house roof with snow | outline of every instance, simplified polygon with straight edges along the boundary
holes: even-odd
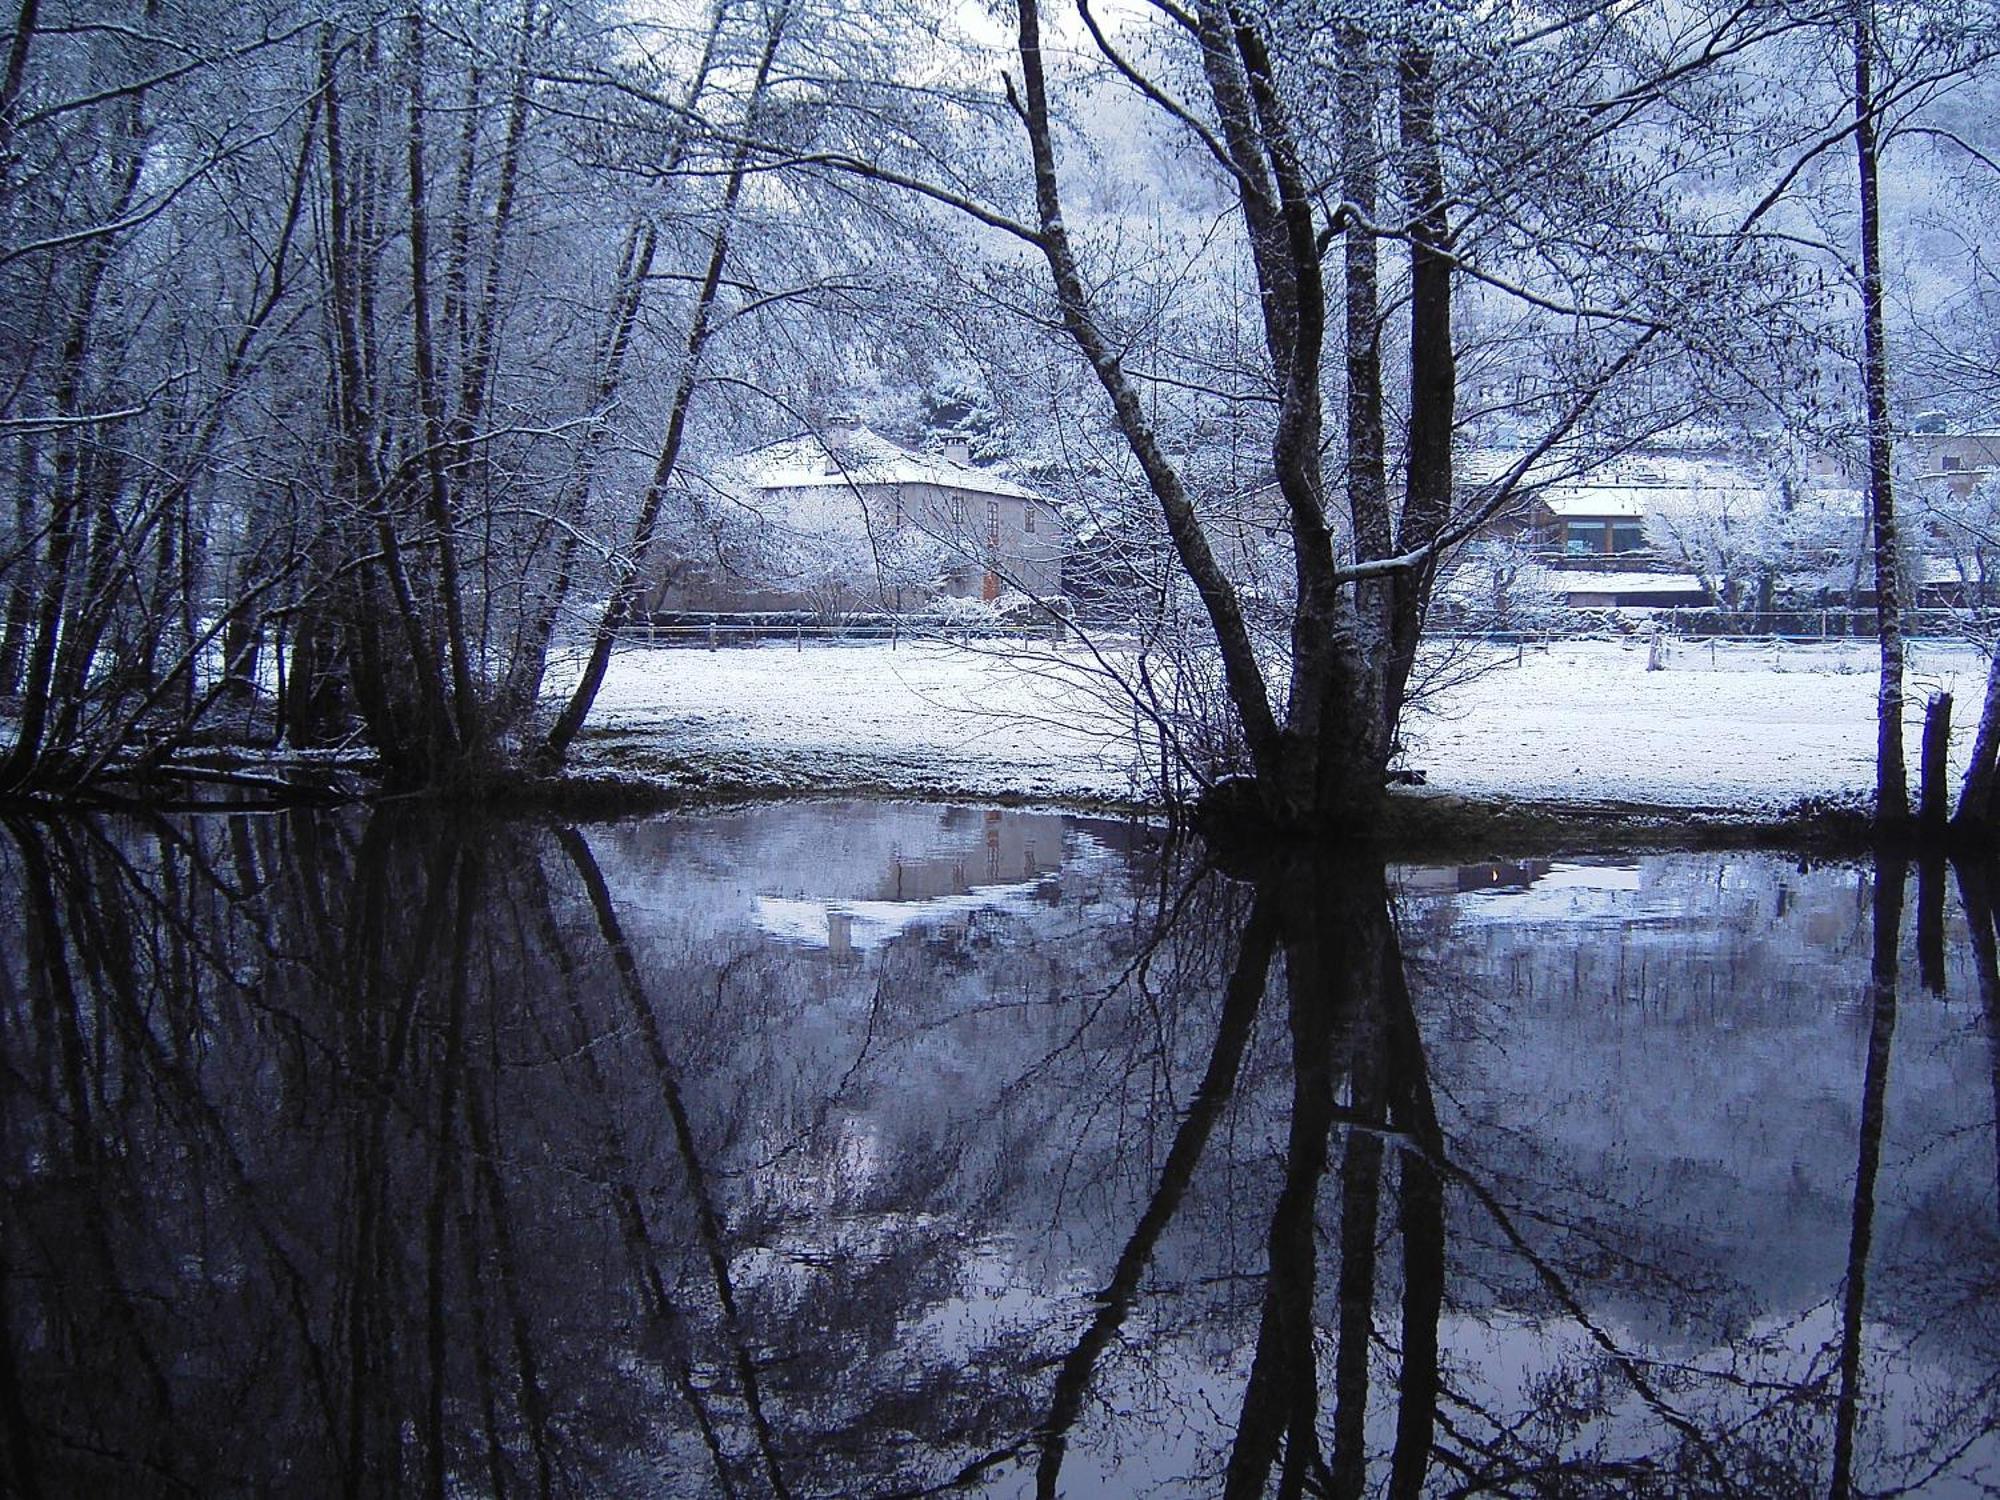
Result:
[[[1044,500],[1042,496],[1003,475],[934,453],[911,451],[864,426],[797,435],[748,452],[725,467],[726,477],[756,490],[843,488],[867,485],[921,484],[982,495]]]
[[[1556,455],[1537,463],[1527,474],[1526,492],[1557,518],[1638,519],[1687,507],[1762,503],[1771,490],[1763,475],[1736,456],[1676,449],[1642,449],[1606,461],[1573,478],[1566,472],[1572,461]],[[1509,471],[1521,456],[1518,452],[1495,448],[1470,452],[1460,465],[1463,478],[1475,482],[1493,479]]]
[[[1637,492],[1606,487],[1584,486],[1569,490],[1545,492],[1540,498],[1551,513],[1562,518],[1582,517],[1623,519],[1644,517],[1648,512],[1647,497]]]
[[[1538,497],[1551,513],[1559,517],[1639,518],[1696,504],[1706,509],[1722,505],[1761,504],[1768,491],[1765,482],[1733,458],[1704,455],[1637,453],[1620,458],[1578,480],[1552,483]]]

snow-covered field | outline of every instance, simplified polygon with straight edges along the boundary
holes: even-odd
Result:
[[[1445,694],[1406,730],[1409,763],[1427,768],[1432,785],[1470,794],[1761,811],[1780,809],[1809,797],[1867,795],[1874,786],[1876,660],[1872,644],[1675,643],[1669,646],[1665,670],[1648,673],[1643,643],[1577,642],[1515,652],[1491,652],[1501,666]],[[1918,643],[1911,648],[1906,703],[1906,745],[1913,786],[1924,700],[1936,689],[1954,694],[1953,776],[1971,740],[1984,690],[1987,657],[1970,644]]]
[[[1052,801],[1144,796],[1131,715],[1079,646],[1015,655],[1004,649],[927,644],[767,646],[723,650],[633,647],[615,658],[582,747],[585,762],[799,789],[870,787],[970,796],[1017,794]],[[1674,644],[1665,671],[1647,672],[1644,644],[1575,642],[1534,649],[1475,647],[1479,672],[1439,692],[1406,728],[1407,763],[1425,769],[1432,787],[1475,795],[1771,812],[1810,797],[1863,796],[1873,785],[1874,671],[1871,645]],[[1922,700],[1934,688],[1955,693],[1954,766],[1970,739],[1984,685],[1985,655],[1967,644],[1917,644],[1912,652],[1909,750],[1913,777]]]
[[[1052,802],[1142,797],[1135,768],[1131,710],[1088,673],[1088,655],[1076,649],[1022,653],[1009,646],[969,647],[905,642],[893,648],[886,644],[778,644],[730,648],[633,647],[615,656],[578,749],[580,760],[647,770],[691,768],[731,783],[809,788],[871,786],[920,793],[1027,796]],[[552,666],[551,686],[567,689],[568,679]]]

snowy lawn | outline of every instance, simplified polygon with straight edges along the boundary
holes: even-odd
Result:
[[[764,646],[719,649],[632,647],[616,656],[581,745],[583,763],[799,789],[869,787],[970,796],[1014,794],[1053,801],[1143,796],[1130,712],[1086,674],[1091,657],[1076,646],[1012,656],[1010,648],[927,644]],[[1872,786],[1874,663],[1871,645],[1673,644],[1665,671],[1647,672],[1644,644],[1576,642],[1535,649],[1473,647],[1479,672],[1435,694],[1406,728],[1407,763],[1427,771],[1431,787],[1474,795],[1748,811],[1776,811],[1805,798],[1864,796]],[[1984,685],[1985,655],[1970,645],[1920,643],[1912,648],[1909,752],[1913,779],[1923,698],[1935,687],[1955,693],[1954,771],[1971,738]]]
[[[1576,642],[1515,651],[1480,648],[1496,668],[1445,692],[1406,727],[1407,762],[1427,769],[1431,785],[1469,794],[1735,810],[1774,811],[1809,797],[1868,795],[1874,783],[1876,657],[1872,643],[1809,645],[1716,642],[1669,644],[1666,669],[1648,673],[1643,643]],[[1976,728],[1986,675],[1985,653],[1965,643],[1916,643],[1910,650],[1906,713],[1908,767],[1914,787],[1923,704],[1932,690],[1954,693],[1953,778]]]
[[[1090,679],[1088,654],[1075,647],[1018,652],[1011,646],[956,647],[933,642],[898,644],[767,644],[721,648],[631,647],[615,655],[578,749],[583,763],[696,773],[742,785],[812,788],[883,787],[922,793],[986,795],[1020,794],[1052,801],[1138,798],[1131,711]],[[570,676],[552,664],[551,689],[567,690]]]

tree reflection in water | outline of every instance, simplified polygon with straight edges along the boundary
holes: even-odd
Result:
[[[1924,869],[1905,986],[1904,873],[1740,855],[1437,871],[1305,858],[1229,877],[1101,826],[1026,815],[855,806],[592,828],[311,813],[9,823],[0,858],[0,1173],[0,1489],[10,1494],[1223,1494],[1229,1495],[1977,1493],[2000,1472],[2000,977],[1990,871]]]

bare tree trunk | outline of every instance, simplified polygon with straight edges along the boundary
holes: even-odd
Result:
[[[507,120],[499,165],[491,233],[482,270],[479,302],[472,316],[452,430],[453,463],[463,465],[468,458],[467,451],[484,408],[495,356],[501,287],[515,208],[532,91],[531,52],[535,24],[539,13],[536,0],[523,0],[509,90]]]
[[[33,609],[35,496],[40,467],[39,449],[31,435],[24,433],[17,444],[13,543],[15,551],[8,570],[16,574],[7,591],[4,627],[0,629],[0,697],[12,696],[19,687]]]
[[[1099,326],[1063,220],[1042,54],[1038,0],[1019,0],[1018,47],[1022,65],[1022,99],[1017,105],[1030,145],[1036,185],[1038,233],[1035,240],[1050,268],[1065,326],[1109,396],[1120,428],[1159,504],[1176,553],[1203,604],[1217,638],[1227,691],[1238,716],[1259,781],[1274,788],[1283,778],[1284,746],[1237,593],[1215,558],[1186,489],[1159,442],[1131,380],[1105,332]]]
[[[1863,374],[1868,436],[1868,494],[1874,541],[1874,574],[1879,653],[1876,819],[1883,831],[1900,832],[1910,817],[1902,723],[1904,654],[1900,600],[1899,534],[1892,489],[1892,453],[1881,253],[1876,103],[1872,83],[1873,21],[1872,0],[1855,0],[1852,36],[1854,75],[1853,104],[1857,158],[1862,266],[1863,334]]]
[[[430,305],[430,259],[424,119],[425,22],[419,5],[411,6],[406,22],[408,84],[407,147],[413,339],[424,448],[425,496],[438,559],[438,590],[442,597],[454,719],[452,738],[461,757],[478,754],[481,740],[478,696],[473,683],[464,620],[464,605],[457,550],[455,510],[449,490],[445,434]]]
[[[15,746],[0,764],[0,791],[17,790],[35,777],[43,757],[50,716],[62,708],[55,695],[59,644],[73,584],[72,570],[89,482],[76,431],[66,428],[57,434],[53,463],[53,498],[42,575],[41,597],[35,613]],[[54,404],[59,417],[79,416],[93,324],[114,242],[101,236],[88,244],[61,352]],[[142,156],[140,104],[136,97],[129,106],[125,140],[114,150],[110,171],[118,186],[114,218],[128,214],[138,185]]]
[[[537,603],[514,652],[499,714],[508,722],[530,715],[539,696],[556,627],[573,586],[581,526],[610,432],[608,416],[623,386],[627,358],[657,249],[658,231],[652,222],[632,224],[626,236],[609,308],[595,348],[592,418],[581,443],[572,471],[556,503],[553,524],[558,529],[556,569],[552,585]],[[670,180],[683,166],[690,136],[687,124],[710,81],[726,8],[719,0],[712,8],[702,51],[684,97],[681,115],[661,164],[662,175]]]
[[[749,162],[748,141],[735,152],[725,185],[706,269],[691,313],[681,372],[670,404],[668,424],[653,474],[641,503],[629,545],[610,598],[600,618],[581,679],[544,740],[538,759],[545,768],[559,767],[587,717],[605,675],[617,631],[629,620],[646,583],[645,571],[667,490],[675,473],[730,246],[730,236]],[[789,4],[780,4],[771,17],[746,105],[746,116],[755,119],[790,17]]]
[[[328,213],[328,287],[334,359],[333,401],[336,433],[335,491],[371,521],[380,557],[361,576],[348,644],[354,656],[354,687],[372,726],[374,741],[395,779],[421,779],[431,775],[450,745],[450,727],[442,701],[442,671],[405,567],[401,540],[376,469],[371,341],[373,286],[365,264],[375,195],[367,188],[375,175],[365,153],[350,177],[331,28],[320,39],[320,69],[327,151]],[[421,704],[422,725],[416,744],[393,710],[386,667],[373,636],[385,626],[366,601],[380,592],[367,584],[376,571],[387,586]]]
[[[593,416],[568,480],[556,501],[557,559],[554,579],[545,596],[536,604],[522,639],[517,643],[499,713],[504,722],[529,716],[539,696],[555,628],[573,585],[581,522],[609,434],[608,413],[622,386],[627,355],[657,247],[657,231],[652,224],[638,224],[629,230],[604,330],[598,342],[597,379],[593,392]]]
[[[1922,734],[1920,754],[1920,791],[1918,824],[1924,839],[1940,843],[1945,835],[1950,808],[1947,786],[1946,754],[1952,713],[1952,695],[1937,692],[1928,700]]]
[[[1434,542],[1450,515],[1453,494],[1452,441],[1456,394],[1456,369],[1451,326],[1452,266],[1431,54],[1420,45],[1405,45],[1398,59],[1398,110],[1405,195],[1414,217],[1411,244],[1410,398],[1406,497],[1398,535],[1398,551],[1413,552]],[[1397,722],[1414,661],[1435,566],[1434,560],[1398,575],[1394,647],[1388,670],[1384,711],[1389,729]]]
[[[4,201],[22,90],[30,48],[37,31],[39,0],[21,0],[9,45],[4,75],[0,75],[0,201]]]
[[[1872,1018],[1862,1090],[1857,1165],[1853,1191],[1849,1250],[1845,1278],[1832,1470],[1829,1493],[1833,1500],[1845,1500],[1854,1493],[1853,1471],[1854,1437],[1859,1415],[1863,1323],[1892,1040],[1897,1016],[1897,971],[1906,868],[1900,859],[1878,861],[1873,898]]]
[[[1996,764],[2000,759],[2000,647],[1996,647],[1989,669],[1980,717],[1962,782],[1953,824],[1957,831],[1968,834],[1975,833],[1991,823]]]
[[[1367,32],[1357,24],[1340,30],[1339,117],[1343,195],[1354,210],[1344,220],[1345,479],[1355,559],[1372,560],[1392,556],[1396,549],[1388,486],[1381,358],[1380,243],[1368,226],[1377,217],[1380,182],[1375,122],[1380,95],[1377,61]],[[1363,579],[1353,589],[1358,653],[1380,673],[1397,636],[1401,583],[1394,577]],[[1335,1460],[1336,1479],[1345,1486],[1353,1463],[1343,1464],[1358,1436],[1350,1431]],[[1370,683],[1385,706],[1390,697],[1386,676]]]

